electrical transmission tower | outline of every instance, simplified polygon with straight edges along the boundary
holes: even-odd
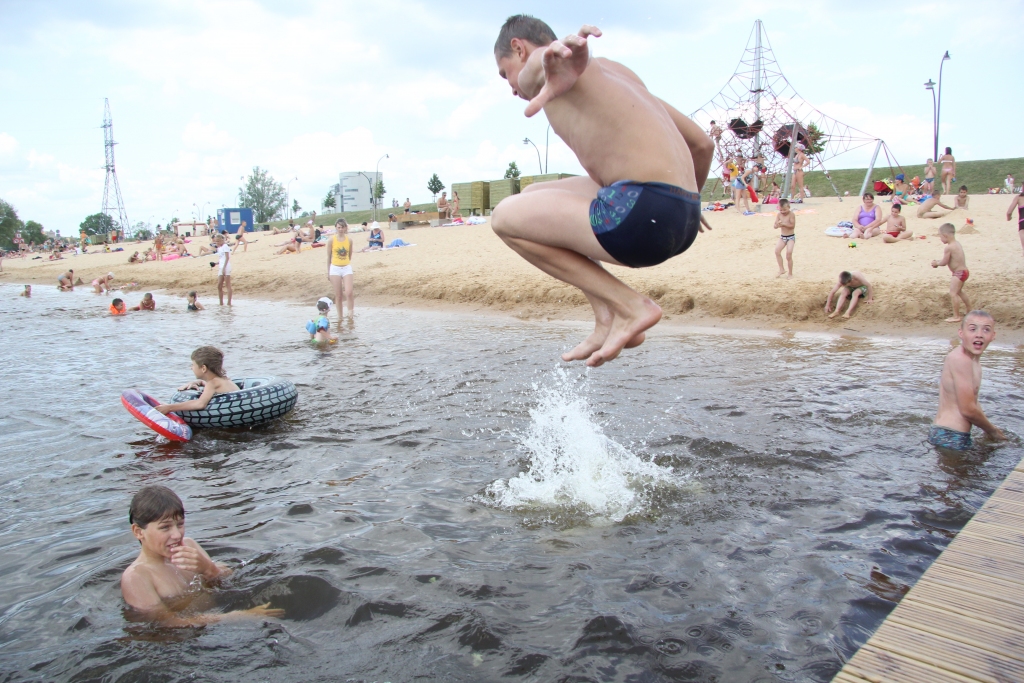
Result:
[[[113,138],[112,127],[112,119],[109,104],[109,100],[105,98],[104,121],[102,127],[104,131],[105,147],[105,165],[106,175],[103,194],[102,213],[109,215],[115,223],[119,223],[122,234],[126,237],[130,236],[131,231],[116,173],[114,157],[114,147],[116,143]],[[116,207],[117,215],[113,213],[115,209],[111,202],[111,190],[116,200]]]

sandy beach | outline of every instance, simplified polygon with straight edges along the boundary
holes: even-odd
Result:
[[[742,216],[733,209],[705,214],[715,231],[701,235],[687,252],[657,267],[640,270],[611,267],[612,272],[659,303],[670,321],[684,324],[885,334],[948,334],[953,327],[941,321],[950,315],[948,269],[929,267],[944,251],[936,230],[945,219],[956,225],[971,275],[965,287],[975,307],[990,310],[1006,333],[1024,328],[1024,310],[1019,297],[1023,261],[1015,223],[1005,221],[1008,196],[972,195],[970,212],[956,211],[943,220],[916,219],[914,205],[904,211],[914,240],[887,245],[878,238],[854,241],[824,235],[825,227],[850,219],[860,204],[855,198],[813,198],[796,207],[797,218],[794,279],[779,279],[773,250],[779,233],[773,229],[774,215],[766,205],[758,216]],[[356,297],[361,304],[417,307],[447,305],[502,313],[528,319],[583,319],[590,313],[582,294],[534,269],[505,246],[486,225],[385,230],[386,242],[398,237],[416,246],[379,252],[358,253],[367,244],[367,233],[353,233]],[[61,260],[4,259],[0,282],[52,283],[69,266],[85,283],[111,270],[125,291],[162,290],[178,297],[195,288],[206,305],[216,305],[216,278],[208,257],[128,265],[131,252],[146,249],[151,243],[126,245],[126,252],[86,254]],[[304,249],[301,254],[273,255],[286,236],[255,232],[248,250],[233,255],[233,279],[235,296],[308,302],[332,293],[326,274],[327,253],[322,249]],[[840,270],[861,270],[876,287],[876,302],[859,307],[851,320],[828,320],[823,313],[824,301]],[[968,216],[974,220],[974,233],[960,233]],[[196,252],[203,237],[189,245]],[[892,205],[882,203],[886,215]]]

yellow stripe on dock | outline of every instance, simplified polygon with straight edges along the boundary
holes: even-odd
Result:
[[[923,575],[873,635],[833,679],[833,683],[1005,683],[1024,680],[1024,464],[1023,460]]]

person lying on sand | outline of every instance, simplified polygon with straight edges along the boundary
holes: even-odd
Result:
[[[957,196],[954,197],[954,209],[962,209],[966,210],[969,209],[969,202],[968,189],[966,185],[962,185],[959,189]]]
[[[996,336],[994,319],[987,311],[978,310],[967,313],[958,330],[960,345],[948,353],[944,361],[940,379],[938,414],[930,428],[928,440],[933,445],[956,451],[966,450],[972,447],[971,432],[972,426],[977,426],[986,432],[991,439],[998,441],[1006,440],[1005,434],[990,422],[978,403],[977,399],[982,379],[981,356]]]
[[[120,585],[123,598],[137,616],[143,620],[156,622],[163,626],[182,627],[200,626],[220,621],[283,616],[284,610],[270,608],[268,603],[250,609],[225,613],[208,612],[214,605],[207,586],[232,573],[226,565],[214,562],[196,541],[185,536],[185,509],[179,497],[165,486],[151,485],[140,489],[132,499],[129,509],[129,518],[132,532],[140,544],[140,554],[122,574]],[[196,582],[202,588],[195,590]]]
[[[940,201],[941,193],[939,190],[934,190],[932,194],[919,205],[917,212],[917,217],[932,219],[942,217],[949,211],[953,211],[953,207],[947,206]],[[944,212],[932,210],[937,206],[947,210]]]
[[[884,226],[882,238],[884,242],[891,243],[911,239],[913,235],[912,231],[907,230],[905,218],[901,214],[901,205],[894,202],[889,215]]]
[[[847,297],[850,297],[850,304],[843,318],[849,319],[857,306],[860,298],[864,296],[864,301],[867,305],[873,302],[873,288],[871,284],[863,274],[857,271],[844,271],[840,273],[838,281],[829,294],[825,306],[825,312],[829,318],[834,318],[839,312],[843,306]],[[836,302],[836,308],[832,312],[832,299],[838,290],[839,296]]]
[[[511,16],[501,28],[493,51],[500,76],[508,81],[513,95],[529,101],[524,114],[530,117],[543,110],[556,134],[568,143],[587,172],[587,176],[531,184],[524,192],[504,198],[492,212],[492,228],[507,245],[540,270],[582,290],[594,309],[594,333],[562,357],[564,361],[585,360],[588,366],[598,366],[617,357],[623,349],[638,346],[662,315],[660,307],[605,270],[598,261],[636,268],[656,265],[687,250],[698,234],[701,209],[699,191],[708,176],[715,145],[698,125],[649,92],[637,75],[618,62],[589,56],[588,40],[602,34],[598,28],[586,25],[560,42],[547,24],[531,16]]]

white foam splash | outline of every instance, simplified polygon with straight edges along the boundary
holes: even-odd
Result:
[[[629,514],[643,511],[642,492],[646,486],[668,481],[672,474],[670,470],[639,458],[624,447],[606,436],[594,417],[588,401],[573,385],[564,371],[559,370],[557,381],[551,386],[537,387],[538,405],[529,411],[531,422],[521,442],[530,455],[528,469],[507,481],[499,480],[489,486],[485,492],[498,506],[511,509],[537,506],[571,508],[619,522]]]

